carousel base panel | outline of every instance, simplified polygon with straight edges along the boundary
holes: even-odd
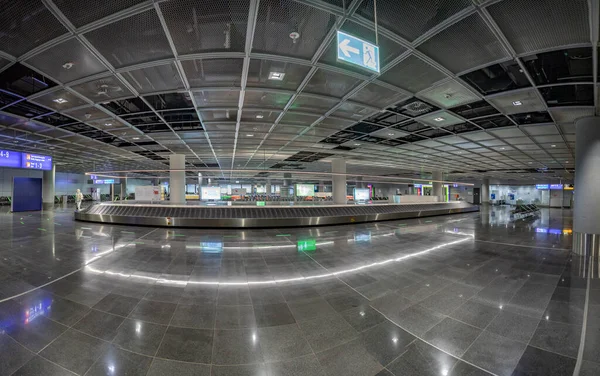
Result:
[[[120,204],[106,203],[96,204],[75,213],[75,220],[93,222],[142,226],[204,228],[255,228],[296,227],[346,224],[415,218],[473,212],[479,211],[479,206],[463,202],[451,202],[447,203],[403,204],[347,205],[296,206],[276,207],[234,206],[165,205],[161,204]]]

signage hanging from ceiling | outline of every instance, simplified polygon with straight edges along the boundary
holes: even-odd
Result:
[[[0,150],[0,167],[21,168],[43,170],[52,170],[52,157],[48,156],[5,150]]]
[[[337,59],[378,73],[380,72],[379,47],[376,45],[339,30],[337,32]]]

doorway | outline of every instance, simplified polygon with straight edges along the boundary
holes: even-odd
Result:
[[[473,188],[473,204],[479,205],[481,203],[480,198],[480,188]]]

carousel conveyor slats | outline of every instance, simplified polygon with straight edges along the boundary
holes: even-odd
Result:
[[[479,207],[463,202],[420,204],[354,205],[340,206],[297,206],[283,207],[279,206],[265,207],[205,206],[182,206],[131,204],[95,204],[75,214],[75,219],[92,222],[137,225],[177,227],[285,227],[341,224],[412,218],[479,211]]]

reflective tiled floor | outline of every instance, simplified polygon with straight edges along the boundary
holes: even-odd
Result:
[[[572,213],[567,210],[543,210],[540,220],[511,222],[506,209],[496,208],[480,213],[358,225],[302,229],[256,230],[217,230],[161,229],[72,222],[72,210],[58,210],[46,214],[0,215],[0,375],[453,375],[573,375],[580,344],[587,284],[582,272],[584,263],[570,254]],[[599,374],[600,322],[596,313],[588,318],[581,374]],[[600,284],[593,283],[589,296],[590,312],[600,312]]]

